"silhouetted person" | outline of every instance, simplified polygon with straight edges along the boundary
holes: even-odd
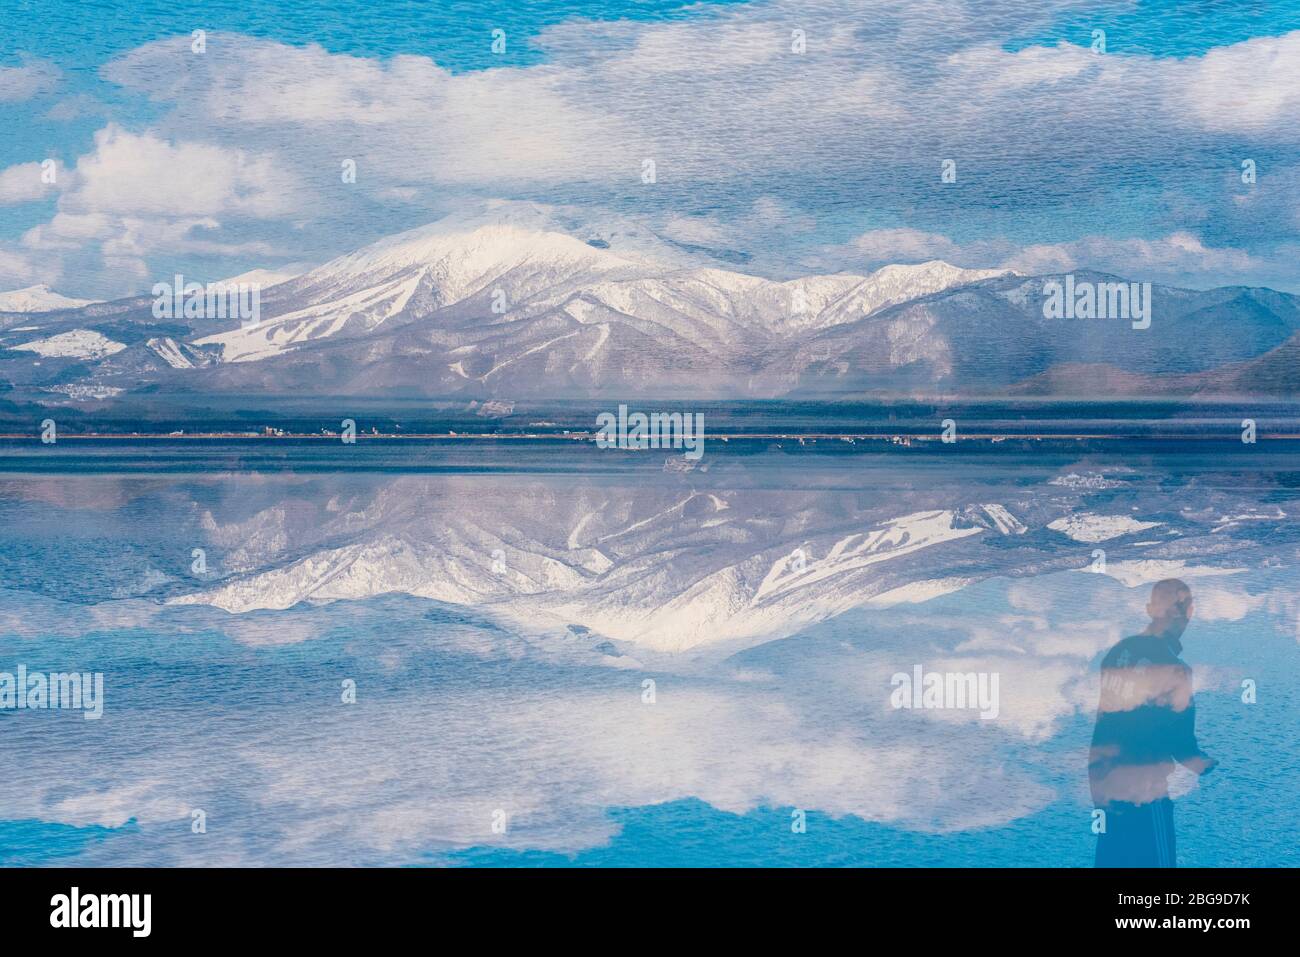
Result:
[[[1100,703],[1090,752],[1089,775],[1094,807],[1105,811],[1105,830],[1097,836],[1096,867],[1176,867],[1176,846],[1168,778],[1179,762],[1200,776],[1217,764],[1200,750],[1195,737],[1195,712],[1190,668],[1180,659],[1182,636],[1193,614],[1192,591],[1181,580],[1169,579],[1155,583],[1147,609],[1151,622],[1142,633],[1122,639],[1102,661]]]

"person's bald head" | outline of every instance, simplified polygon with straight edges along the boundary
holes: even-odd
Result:
[[[1190,588],[1182,581],[1177,579],[1165,579],[1154,584],[1147,608],[1155,632],[1175,639],[1181,636],[1192,616],[1193,610],[1193,601]]]

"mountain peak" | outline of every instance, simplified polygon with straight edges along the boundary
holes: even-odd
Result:
[[[964,283],[1007,275],[1016,275],[1015,271],[1008,269],[979,269],[960,267],[938,259],[913,264],[892,264],[886,265],[872,272],[869,277],[881,280],[892,278],[915,280],[921,277],[936,277],[950,282],[958,280]]]
[[[549,205],[532,202],[493,200],[458,210],[431,223],[380,240],[335,262],[433,262],[451,253],[463,254],[466,250],[507,259],[523,254],[533,257],[581,258],[593,262],[619,262],[677,268],[697,263],[682,250],[639,223],[610,215],[592,214],[570,207]]]
[[[0,293],[0,312],[21,313],[31,313],[78,308],[91,304],[96,301],[70,298],[53,291],[47,284],[38,284],[20,289]]]

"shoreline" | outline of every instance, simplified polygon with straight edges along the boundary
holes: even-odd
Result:
[[[362,441],[555,441],[596,442],[598,433],[401,433],[357,434],[352,442],[344,442],[339,434],[289,433],[270,435],[246,432],[197,432],[193,433],[60,433],[55,442],[43,442],[39,433],[0,433],[0,441],[29,442],[48,445],[66,441],[190,441],[219,440],[249,442],[299,441],[335,442],[346,445]],[[705,433],[704,440],[725,442],[762,441],[837,441],[849,444],[860,442],[881,442],[905,447],[912,443],[958,444],[973,441],[1113,441],[1136,440],[1224,440],[1241,441],[1240,429],[1227,432],[1138,433],[963,433],[952,442],[944,442],[940,433]],[[1257,439],[1292,441],[1300,439],[1300,433],[1275,433],[1259,432]],[[652,447],[641,449],[620,449],[624,451],[663,451]]]

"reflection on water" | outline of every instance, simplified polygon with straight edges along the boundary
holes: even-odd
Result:
[[[1295,464],[1286,454],[1256,459],[1045,454],[943,455],[739,443],[713,446],[696,469],[664,468],[667,458],[566,447],[546,452],[411,444],[360,468],[329,468],[333,449],[249,463],[247,448],[99,449],[36,465],[14,452],[0,484],[0,671],[103,672],[104,718],[94,722],[60,709],[0,708],[0,759],[23,771],[0,782],[0,829],[9,862],[408,863],[1090,864],[1156,830],[1154,810],[1180,797],[1177,864],[1293,864],[1296,768],[1283,732],[1296,716]],[[1180,658],[1166,610],[1151,611],[1151,583],[1177,577],[1196,595]],[[952,694],[966,676],[1001,699],[983,715]],[[916,707],[891,705],[891,676],[917,674]],[[1194,688],[1200,746],[1164,740],[1188,716]],[[1223,764],[1208,780],[1194,777],[1201,745]]]

